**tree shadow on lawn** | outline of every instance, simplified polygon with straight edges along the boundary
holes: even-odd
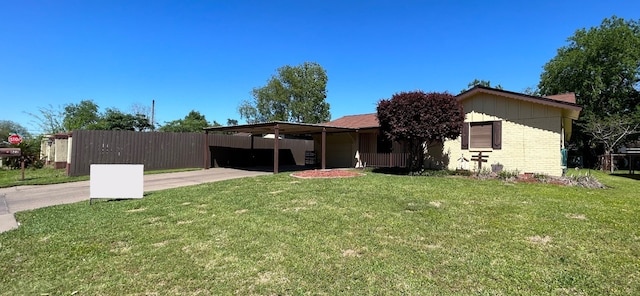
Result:
[[[611,174],[611,176],[622,177],[635,180],[640,180],[640,174],[625,174],[613,173],[615,174]]]

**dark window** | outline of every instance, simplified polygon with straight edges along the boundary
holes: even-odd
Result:
[[[479,122],[465,123],[463,127],[461,145],[462,149],[490,148],[495,149],[501,149],[501,121],[493,121],[489,122]]]
[[[383,135],[378,134],[380,135],[377,135],[377,153],[391,153],[392,151],[392,141]]]
[[[492,126],[493,126],[491,122],[484,122],[480,123],[471,123],[470,128],[470,148],[492,148],[492,130],[493,132]]]

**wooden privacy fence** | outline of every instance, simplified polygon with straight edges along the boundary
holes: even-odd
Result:
[[[407,161],[409,154],[407,153],[360,153],[361,161],[364,164],[368,167],[407,167]]]
[[[218,134],[208,134],[208,142],[210,147],[205,147],[205,133],[174,133],[152,132],[116,131],[99,131],[79,130],[72,133],[71,161],[69,165],[69,176],[89,175],[91,164],[144,164],[144,170],[154,170],[184,168],[204,167],[206,154],[211,159],[212,147],[222,147],[246,149],[273,149],[273,139],[264,139],[260,137],[239,136]],[[282,139],[279,146],[281,150],[289,148],[296,164],[304,165],[305,151],[313,149],[314,145],[312,140]]]

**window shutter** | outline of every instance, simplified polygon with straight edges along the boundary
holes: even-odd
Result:
[[[461,142],[461,149],[469,149],[469,124],[470,123],[464,122],[462,127]]]
[[[501,149],[502,144],[501,127],[501,121],[494,121],[492,125],[493,130],[492,133],[492,148],[495,149]]]

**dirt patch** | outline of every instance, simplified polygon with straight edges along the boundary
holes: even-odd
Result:
[[[430,205],[436,208],[440,208],[441,206],[441,202],[437,201],[433,201],[429,202]]]
[[[537,236],[527,237],[527,240],[532,243],[541,245],[545,245],[549,244],[552,240],[552,238],[548,236],[543,236],[535,235]]]
[[[152,244],[153,247],[163,247],[167,245],[168,243],[168,241],[164,240],[166,241],[163,241],[155,243]]]
[[[583,214],[567,214],[566,217],[572,219],[583,220],[587,220],[587,217]]]
[[[128,210],[125,212],[132,213],[137,212],[141,212],[146,210],[146,208],[139,208],[135,209]]]
[[[241,210],[237,210],[233,213],[240,215],[238,214],[243,214],[249,211],[246,209],[239,209]]]
[[[338,169],[330,169],[326,170],[310,170],[292,173],[290,176],[298,178],[306,179],[311,178],[344,178],[362,176],[366,174],[356,171],[352,170]]]
[[[361,257],[362,255],[360,251],[351,249],[347,249],[342,251],[342,256],[345,257]]]

